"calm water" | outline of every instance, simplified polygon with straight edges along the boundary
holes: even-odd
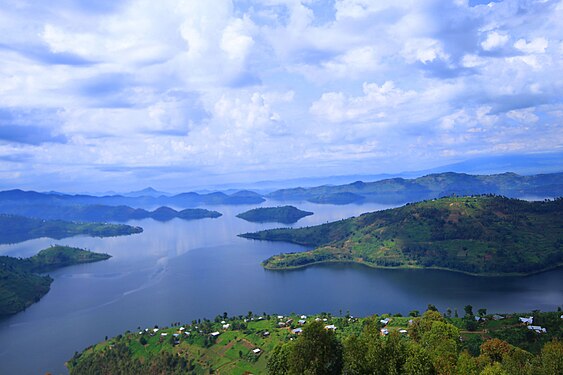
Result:
[[[164,325],[206,317],[211,318],[225,311],[232,315],[245,314],[249,311],[286,314],[292,312],[308,314],[326,311],[335,314],[348,311],[357,316],[388,312],[405,314],[414,309],[423,310],[429,302],[441,309],[456,308],[461,312],[466,304],[496,312],[528,311],[533,309],[552,310],[563,303],[563,269],[523,278],[481,278],[443,271],[377,270],[358,266],[328,265],[287,272],[272,272],[261,269],[260,262],[271,255],[281,252],[305,250],[300,246],[240,239],[235,234],[280,226],[276,224],[255,224],[236,218],[236,214],[256,206],[212,206],[225,215],[220,218],[192,221],[174,220],[163,224],[149,219],[129,223],[146,229],[142,234],[104,239],[79,237],[62,240],[38,239],[14,245],[0,246],[0,255],[31,256],[41,249],[56,243],[78,246],[114,255],[109,261],[70,267],[51,273],[55,280],[50,291],[42,300],[25,311],[0,322],[0,374],[23,374],[66,373],[64,362],[75,352],[103,339],[141,326]],[[297,206],[316,213],[299,221],[295,226],[315,225],[387,207],[375,204],[333,206],[304,203]]]

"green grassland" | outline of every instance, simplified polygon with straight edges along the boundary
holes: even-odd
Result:
[[[128,235],[142,232],[143,228],[120,224],[96,223],[83,223],[58,220],[45,220],[13,215],[0,214],[0,244],[15,243],[37,238],[46,237],[58,239],[80,235],[86,235],[96,237],[106,237]]]
[[[36,274],[54,270],[66,266],[109,259],[111,255],[92,252],[82,249],[65,246],[53,246],[41,251],[32,257],[23,259],[6,256],[0,256],[0,317],[11,315],[23,310],[33,303],[38,302],[50,289],[50,285],[53,280],[50,276]]]
[[[246,238],[290,242],[312,247],[311,251],[275,255],[262,263],[265,268],[275,270],[299,268],[322,262],[353,262],[375,267],[418,268],[439,268],[481,275],[524,275],[560,266],[563,262],[563,199],[532,202],[489,195],[484,196],[450,197],[410,204],[398,208],[363,214],[358,217],[317,226],[295,229],[276,229],[240,235]]]
[[[277,207],[263,207],[254,209],[238,214],[237,217],[253,222],[277,222],[287,224],[295,223],[302,218],[314,214],[311,212],[300,210],[293,206],[281,206]]]
[[[475,321],[473,314],[461,319],[432,311],[421,317],[408,317],[384,315],[361,318],[354,318],[349,315],[336,317],[325,313],[306,317],[303,325],[299,324],[300,316],[296,314],[280,317],[276,315],[253,315],[250,311],[247,316],[228,317],[226,313],[212,320],[194,321],[188,324],[176,323],[169,327],[162,327],[155,332],[153,327],[138,327],[135,332],[127,332],[92,346],[77,354],[66,363],[71,374],[211,374],[277,374],[271,367],[281,348],[289,348],[303,340],[300,333],[291,333],[294,328],[310,329],[312,325],[322,326],[328,333],[326,326],[333,325],[337,328],[330,334],[340,350],[344,350],[344,362],[351,356],[345,352],[352,350],[352,341],[369,333],[369,343],[380,345],[386,357],[402,354],[385,348],[385,344],[397,339],[403,349],[418,345],[426,330],[430,330],[434,320],[442,323],[433,334],[436,342],[443,341],[437,335],[444,335],[444,342],[448,340],[448,332],[455,332],[454,362],[466,351],[476,363],[485,368],[487,364],[483,358],[482,344],[488,340],[501,338],[508,348],[520,348],[527,362],[540,353],[545,344],[563,337],[561,312],[535,312],[531,314],[503,314],[501,320],[494,320],[491,315],[485,315],[483,320],[474,324],[469,332],[466,325]],[[518,316],[534,315],[534,324],[540,324],[547,329],[547,333],[534,333],[518,321]],[[384,318],[391,318],[386,326],[379,321]],[[423,350],[433,351],[432,345],[426,345]],[[379,331],[384,327],[388,330],[387,336]],[[221,333],[215,338],[211,336],[212,331]],[[321,343],[312,342],[310,346],[321,346]],[[261,349],[259,354],[252,353],[255,348]],[[433,374],[435,370],[431,369],[427,372],[415,372]],[[306,352],[296,354],[306,356]]]

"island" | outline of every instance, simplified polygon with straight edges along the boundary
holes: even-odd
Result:
[[[247,221],[254,222],[277,222],[285,224],[291,224],[296,222],[302,218],[313,214],[313,212],[303,211],[293,206],[266,207],[256,208],[236,215],[236,216]]]
[[[0,214],[0,244],[16,243],[32,239],[44,237],[59,239],[80,235],[85,235],[95,237],[109,237],[134,234],[143,232],[142,227],[119,224],[97,223],[82,223],[59,220],[45,220],[13,215]]]
[[[224,374],[262,374],[281,375],[326,374],[551,374],[560,373],[563,352],[561,312],[489,313],[484,308],[473,312],[473,307],[467,304],[463,311],[438,311],[434,305],[428,305],[428,310],[422,314],[413,309],[408,316],[384,314],[365,317],[354,317],[349,314],[335,316],[329,313],[309,315],[295,314],[253,314],[250,310],[247,315],[229,316],[226,312],[211,319],[200,319],[189,322],[176,322],[166,327],[155,325],[138,327],[133,332],[128,331],[91,346],[73,356],[66,364],[70,374]]]
[[[53,279],[47,275],[39,275],[59,268],[77,264],[94,262],[109,259],[110,255],[101,253],[97,253],[77,248],[65,246],[52,246],[29,258],[23,259],[6,256],[0,256],[0,318],[11,315],[23,310],[32,304],[39,301],[49,290]]]
[[[351,262],[374,267],[397,268],[430,268],[443,269],[477,275],[524,275],[539,272],[561,266],[563,262],[563,199],[539,201],[526,201],[491,195],[482,196],[448,197],[411,204],[396,208],[364,214],[357,217],[317,226],[296,229],[284,228],[239,235],[244,238],[295,243],[314,248],[308,251],[275,255],[264,261],[262,266],[271,270],[287,270],[328,262]]]

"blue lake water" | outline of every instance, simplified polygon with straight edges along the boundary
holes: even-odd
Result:
[[[50,273],[54,280],[51,290],[45,297],[22,313],[0,321],[0,374],[22,374],[67,373],[63,363],[75,353],[109,336],[142,327],[190,321],[205,317],[212,318],[224,312],[234,315],[245,314],[249,311],[285,314],[292,312],[307,314],[325,312],[336,314],[349,312],[358,316],[388,312],[406,314],[413,309],[424,310],[429,302],[441,309],[452,308],[461,312],[466,304],[496,312],[529,311],[533,309],[553,310],[563,303],[563,269],[526,277],[483,278],[443,271],[421,270],[383,270],[351,265],[321,265],[295,271],[277,272],[264,270],[260,265],[261,261],[276,253],[306,250],[296,245],[248,240],[235,236],[240,233],[282,226],[278,224],[255,224],[234,217],[254,206],[219,206],[207,207],[223,213],[221,218],[190,221],[177,219],[163,223],[151,219],[129,222],[144,227],[144,233],[130,236],[107,238],[74,237],[62,240],[39,239],[13,245],[0,245],[0,255],[29,256],[52,244],[66,244],[111,254],[113,258],[102,262],[69,267]],[[375,204],[337,206],[300,203],[297,207],[316,213],[299,221],[294,226],[315,225],[389,207]],[[266,202],[261,206],[270,206],[277,203]]]

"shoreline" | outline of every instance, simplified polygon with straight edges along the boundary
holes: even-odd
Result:
[[[538,270],[527,273],[475,273],[443,267],[406,266],[381,266],[353,260],[324,260],[308,263],[303,265],[286,267],[280,268],[267,266],[264,261],[261,264],[263,268],[269,271],[289,271],[306,268],[312,266],[320,264],[356,264],[370,268],[377,269],[411,270],[439,270],[460,273],[476,277],[523,277],[530,276],[545,272],[554,270],[558,268],[563,267],[563,263],[561,263]]]

